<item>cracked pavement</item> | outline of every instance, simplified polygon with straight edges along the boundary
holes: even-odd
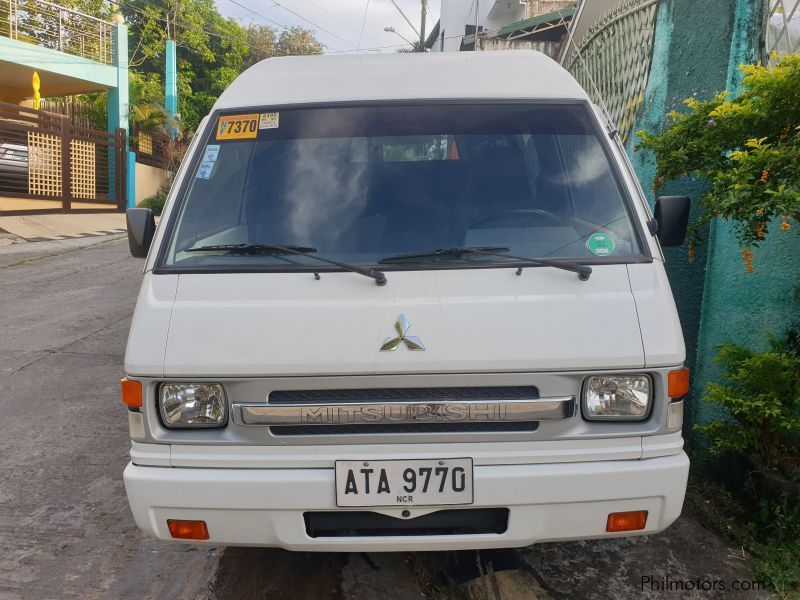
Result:
[[[129,443],[125,411],[118,397],[128,327],[140,284],[142,262],[129,257],[126,240],[121,235],[68,241],[14,244],[0,248],[0,448],[0,599],[101,598],[129,599],[160,598],[401,600],[417,598],[589,599],[688,598],[761,598],[767,594],[661,591],[641,586],[641,577],[732,581],[750,579],[746,557],[686,515],[665,533],[650,537],[537,545],[512,551],[361,554],[309,554],[257,548],[200,548],[166,544],[144,537],[134,526],[120,477],[128,458]]]

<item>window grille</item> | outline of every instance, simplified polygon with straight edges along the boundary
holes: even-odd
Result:
[[[27,131],[28,151],[28,185],[30,194],[38,196],[60,196],[62,191],[62,178],[61,167],[62,163],[61,148],[61,136],[47,134],[36,131]]]

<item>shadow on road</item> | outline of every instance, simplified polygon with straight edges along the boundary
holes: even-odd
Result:
[[[513,550],[446,552],[387,553],[296,553],[273,549],[247,548],[226,548],[222,554],[212,590],[217,600],[294,600],[300,598],[313,598],[317,600],[417,600],[421,598],[445,599],[467,597],[483,597],[483,588],[488,586],[486,598],[505,598],[498,588],[493,574],[508,570],[525,571],[524,565]],[[538,596],[524,594],[520,596],[515,594],[514,598],[525,599]],[[468,588],[477,585],[477,596]]]
[[[348,555],[344,553],[299,553],[273,549],[251,548],[226,548],[220,560],[214,590],[217,600],[260,599],[272,600],[306,598],[339,600],[343,598],[341,590],[341,573],[348,561]]]

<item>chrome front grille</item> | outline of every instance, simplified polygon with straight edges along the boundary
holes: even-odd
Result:
[[[407,388],[351,389],[274,391],[269,394],[268,399],[269,404],[293,403],[344,402],[388,402],[446,400],[459,401],[477,400],[482,401],[501,399],[518,400],[539,398],[538,388],[532,386],[492,386],[488,387],[449,387]]]
[[[540,398],[538,390],[535,386],[493,386],[485,387],[370,388],[364,389],[304,390],[282,390],[270,392],[267,403],[242,403],[233,405],[234,421],[245,426],[267,425],[274,436],[381,434],[489,433],[515,433],[536,431],[540,420],[560,420],[573,416],[575,409],[575,397]]]
[[[495,422],[485,423],[423,423],[372,425],[314,425],[280,426],[270,427],[270,432],[277,436],[328,435],[377,434],[424,434],[447,433],[522,433],[535,431],[538,427],[538,421],[522,421],[510,423]]]

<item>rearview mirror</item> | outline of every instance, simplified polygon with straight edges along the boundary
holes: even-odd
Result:
[[[133,257],[142,258],[146,258],[155,233],[155,222],[153,210],[144,208],[131,208],[126,210],[126,217],[128,237],[130,252]]]
[[[662,246],[679,246],[684,243],[686,236],[690,211],[690,198],[685,196],[662,196],[656,199],[654,214],[654,218],[657,224],[657,237]]]

